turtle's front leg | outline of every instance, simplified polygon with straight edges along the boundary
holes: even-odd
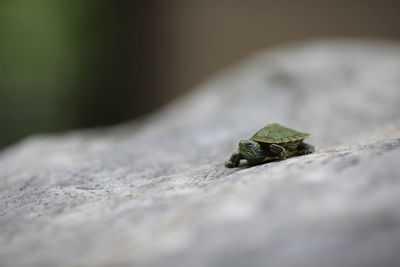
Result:
[[[229,168],[233,168],[239,166],[240,160],[243,159],[244,159],[240,152],[236,151],[237,152],[234,152],[231,156],[229,161],[225,162],[225,166]]]
[[[313,153],[315,150],[314,146],[303,142],[300,145],[299,143],[298,152],[299,150],[298,154],[303,155]]]
[[[269,147],[270,151],[273,153],[278,155],[279,159],[286,159],[287,157],[287,153],[284,147],[280,146],[276,144],[270,144]]]

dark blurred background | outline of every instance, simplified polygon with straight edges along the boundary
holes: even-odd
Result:
[[[30,134],[59,131],[76,128],[109,125],[141,116],[163,105],[190,89],[205,78],[257,50],[295,40],[319,37],[357,37],[398,39],[400,35],[400,1],[373,0],[321,1],[313,0],[264,0],[213,0],[117,1],[95,0],[76,1],[72,0],[1,0],[0,5],[0,148]]]

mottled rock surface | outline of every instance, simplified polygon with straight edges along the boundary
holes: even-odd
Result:
[[[140,120],[111,128],[73,132],[55,136],[38,136],[30,138],[0,153],[0,266],[145,266],[149,267],[254,266],[304,267],[371,266],[400,266],[400,45],[396,43],[349,40],[328,40],[299,43],[258,54],[203,84],[193,92],[160,111]],[[313,154],[249,168],[226,169],[223,165],[235,148],[237,141],[248,137],[264,125],[274,121],[314,135],[309,140],[318,150]]]

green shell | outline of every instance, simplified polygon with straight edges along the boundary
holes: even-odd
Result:
[[[310,136],[310,134],[299,132],[295,130],[282,126],[276,123],[273,124],[269,124],[257,132],[251,139],[252,140],[257,142],[266,143],[272,143],[276,144],[297,141],[302,140]]]

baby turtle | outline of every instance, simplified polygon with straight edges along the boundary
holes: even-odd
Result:
[[[300,132],[280,125],[276,123],[265,126],[252,137],[248,140],[241,140],[238,146],[238,150],[232,154],[229,161],[225,162],[225,166],[229,168],[237,167],[239,165],[241,158],[247,160],[248,165],[255,165],[275,160],[280,160],[285,159],[288,157],[313,153],[315,150],[313,146],[303,142],[304,139],[310,136],[310,134]]]

